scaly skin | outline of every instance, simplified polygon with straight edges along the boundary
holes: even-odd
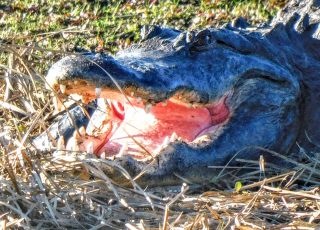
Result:
[[[113,57],[99,54],[77,55],[66,57],[55,64],[50,70],[47,77],[49,84],[58,91],[60,84],[65,84],[67,95],[81,89],[71,86],[76,81],[83,81],[92,91],[80,92],[89,100],[94,98],[94,88],[98,87],[109,92],[119,91],[114,80],[126,95],[133,95],[151,103],[161,102],[173,97],[182,103],[205,106],[228,94],[226,102],[231,114],[228,122],[224,124],[219,132],[195,143],[186,143],[180,140],[176,140],[163,149],[153,160],[138,161],[127,155],[114,160],[125,168],[131,175],[137,175],[147,166],[143,175],[137,181],[152,186],[182,183],[178,175],[192,182],[203,183],[215,176],[216,171],[207,167],[213,165],[225,165],[236,153],[238,157],[257,160],[261,153],[256,146],[276,151],[283,154],[296,150],[295,142],[312,151],[314,145],[307,140],[306,135],[316,143],[320,140],[320,132],[317,123],[320,113],[319,75],[320,71],[320,0],[304,1],[292,0],[278,15],[270,25],[258,28],[249,27],[245,28],[234,27],[230,25],[224,28],[185,32],[155,27],[145,28],[142,42],[120,52]],[[112,168],[107,168],[109,175],[122,184],[128,181]],[[277,163],[278,159],[264,152],[266,159]],[[73,128],[69,125],[68,130]]]

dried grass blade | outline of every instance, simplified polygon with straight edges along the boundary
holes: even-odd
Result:
[[[3,101],[0,100],[0,106],[11,111],[16,112],[24,116],[29,116],[29,114],[27,112],[16,106],[7,102]]]
[[[271,186],[262,186],[262,188],[267,190],[270,191],[278,193],[284,195],[292,195],[307,198],[316,200],[320,200],[320,195],[316,195],[310,194],[306,192],[302,191],[302,192],[291,191],[283,189],[270,187]]]

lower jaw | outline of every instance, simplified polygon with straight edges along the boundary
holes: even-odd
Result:
[[[74,145],[77,144],[77,150],[91,152],[102,157],[111,157],[116,156],[129,155],[137,159],[144,159],[155,156],[170,143],[179,140],[190,144],[199,141],[205,137],[214,134],[222,125],[228,121],[230,114],[229,110],[225,103],[225,97],[217,102],[205,107],[197,108],[192,108],[169,101],[166,104],[162,103],[158,103],[147,111],[142,104],[135,100],[130,100],[130,103],[126,102],[120,103],[120,106],[113,107],[114,100],[107,103],[105,99],[98,99],[99,109],[93,115],[86,130],[81,137],[73,138],[73,144],[67,144],[67,150],[74,149]]]

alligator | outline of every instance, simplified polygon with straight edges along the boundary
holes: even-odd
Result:
[[[118,169],[122,167],[140,183],[151,186],[180,184],[183,180],[193,183],[207,183],[217,174],[217,169],[208,166],[224,166],[237,157],[253,160],[258,160],[262,154],[266,160],[276,164],[282,164],[280,159],[272,155],[272,151],[285,155],[297,151],[299,146],[312,151],[320,140],[320,130],[317,126],[320,113],[320,0],[291,0],[269,24],[253,27],[241,19],[220,28],[213,28],[183,32],[158,26],[146,26],[142,31],[142,41],[118,52],[115,56],[99,53],[76,54],[65,57],[53,65],[48,72],[46,79],[49,87],[59,94],[80,96],[87,107],[77,107],[70,110],[63,118],[34,140],[34,145],[39,149],[61,149],[93,153],[119,167],[106,167],[105,172],[116,182],[125,184],[129,181]],[[263,152],[261,149],[272,150]]]

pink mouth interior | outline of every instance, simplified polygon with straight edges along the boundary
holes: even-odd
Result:
[[[222,99],[208,106],[195,108],[175,103],[169,100],[166,104],[162,103],[158,103],[147,111],[141,103],[134,99],[130,99],[130,103],[127,101],[104,100],[101,109],[106,110],[105,113],[99,113],[96,119],[94,114],[87,128],[85,137],[83,137],[79,144],[80,150],[87,151],[88,145],[91,144],[93,152],[98,155],[113,156],[119,154],[126,154],[140,159],[157,153],[163,146],[177,138],[187,143],[194,141],[197,138],[209,132],[213,132],[217,127],[228,119],[230,114],[229,110],[225,103],[226,96]]]

